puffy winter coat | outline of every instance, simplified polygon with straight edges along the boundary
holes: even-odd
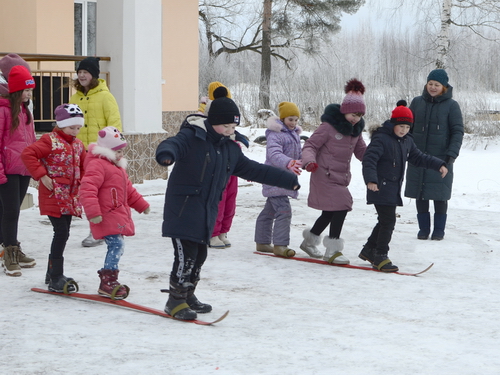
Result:
[[[8,181],[6,175],[11,174],[16,174],[26,176],[30,175],[26,167],[21,159],[21,152],[28,146],[34,143],[36,139],[33,121],[26,125],[27,114],[24,108],[20,111],[19,118],[19,125],[15,131],[11,134],[11,127],[12,120],[10,102],[7,98],[0,98],[0,184],[4,184]]]
[[[451,196],[453,179],[453,160],[458,157],[463,138],[464,130],[462,116],[459,104],[452,97],[453,87],[449,86],[447,92],[437,97],[431,97],[425,88],[422,95],[417,97],[412,100],[410,107],[414,115],[414,124],[411,130],[417,147],[423,152],[437,157],[445,161],[452,160],[448,165],[449,172],[443,180],[439,174],[409,165],[406,178],[405,197],[427,200],[449,200]]]
[[[101,147],[96,144],[90,144],[88,153],[85,162],[85,173],[81,184],[80,197],[86,216],[90,219],[102,215],[102,222],[98,224],[90,223],[90,228],[94,239],[101,239],[109,235],[115,235],[134,236],[135,230],[130,208],[133,208],[140,213],[144,212],[149,206],[142,196],[133,186],[128,177],[126,170],[127,160],[123,158],[117,160],[115,152],[108,148]]]
[[[103,79],[99,79],[99,85],[85,93],[78,91],[69,99],[69,104],[77,104],[81,109],[84,114],[85,123],[78,134],[78,138],[83,141],[87,148],[90,143],[98,141],[98,131],[108,126],[113,126],[122,132],[122,127],[119,109],[116,100],[109,90],[106,83]]]
[[[267,142],[266,149],[266,159],[264,164],[270,165],[284,170],[290,173],[294,173],[287,169],[287,166],[291,160],[301,160],[301,153],[300,134],[303,129],[299,126],[292,130],[285,126],[281,120],[276,116],[272,116],[267,121],[267,129],[265,133]],[[298,198],[298,190],[288,190],[277,187],[263,184],[262,192],[264,197],[285,196],[289,196],[293,198]]]
[[[310,181],[310,189],[308,199],[308,206],[319,210],[334,211],[352,210],[353,200],[348,188],[351,179],[350,164],[353,153],[358,160],[362,160],[366,145],[362,137],[362,132],[364,128],[364,118],[353,126],[348,122],[340,111],[340,105],[335,105],[335,116],[322,116],[320,125],[305,143],[302,152],[302,163],[304,167],[311,162],[316,162],[320,168],[311,174]]]
[[[383,126],[374,131],[373,135],[364,155],[362,163],[363,178],[366,184],[370,182],[378,184],[379,191],[375,192],[367,189],[367,204],[374,204],[392,206],[402,206],[401,190],[406,164],[407,161],[415,166],[429,169],[433,169],[432,173],[436,173],[440,176],[439,168],[447,163],[435,157],[423,153],[416,147],[411,134],[405,136],[400,138],[394,134],[393,129],[394,124],[387,120]]]
[[[82,142],[75,137],[65,133],[56,127],[51,133],[46,133],[35,143],[25,148],[21,155],[22,160],[35,180],[39,181],[43,176],[47,175],[52,179],[54,187],[53,191],[48,190],[43,183],[39,182],[39,204],[40,214],[56,217],[63,215],[70,215],[81,217],[82,210],[79,198],[80,181],[83,174],[83,166],[86,154],[85,148]]]
[[[164,160],[170,160],[175,163],[168,179],[164,209],[164,219],[162,229],[163,237],[179,238],[205,244],[209,241],[216,221],[218,205],[230,175],[235,175],[244,179],[279,186],[286,189],[292,189],[299,184],[296,176],[278,168],[258,163],[244,156],[239,145],[228,137],[216,133],[203,115],[190,115],[184,121],[178,134],[161,142],[156,151],[156,159],[159,164],[164,166]],[[236,132],[236,141],[242,141],[242,136]]]

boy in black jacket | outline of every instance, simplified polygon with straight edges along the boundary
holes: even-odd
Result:
[[[407,161],[413,165],[437,171],[428,173],[439,173],[443,179],[448,171],[445,162],[438,158],[422,153],[415,145],[412,135],[408,133],[413,122],[413,115],[410,109],[406,107],[406,102],[402,100],[397,103],[397,107],[393,110],[391,118],[373,132],[371,141],[366,150],[362,163],[363,178],[367,186],[367,204],[374,204],[378,215],[378,221],[371,234],[359,255],[360,259],[371,262],[374,268],[384,272],[398,272],[398,267],[392,263],[388,257],[389,245],[396,222],[396,206],[402,206],[401,188]]]
[[[258,163],[244,156],[238,144],[231,139],[246,142],[243,136],[234,130],[239,123],[240,115],[237,105],[227,96],[227,92],[219,88],[210,106],[207,117],[198,114],[190,115],[184,121],[178,134],[161,142],[156,151],[156,159],[159,164],[167,166],[175,162],[173,169],[169,176],[165,200],[162,233],[163,237],[171,237],[175,253],[175,258],[170,278],[169,298],[165,307],[166,313],[183,320],[192,320],[197,318],[197,313],[211,312],[212,307],[199,301],[194,294],[202,266],[207,256],[207,248],[216,220],[219,202],[230,175],[235,175],[244,179],[297,191],[300,187],[296,175],[284,170]]]

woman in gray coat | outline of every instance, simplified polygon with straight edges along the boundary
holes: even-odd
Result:
[[[418,239],[426,240],[430,234],[430,223],[429,200],[434,200],[434,227],[431,237],[434,241],[444,239],[444,233],[447,216],[447,202],[451,197],[453,177],[453,163],[458,156],[461,147],[464,131],[462,116],[459,104],[452,97],[453,87],[448,84],[448,75],[444,69],[435,69],[427,76],[427,83],[421,96],[415,97],[409,106],[414,115],[414,123],[411,130],[416,146],[424,153],[440,158],[447,163],[449,172],[445,178],[441,178],[439,172],[409,165],[406,177],[405,197],[416,198],[417,217],[419,225]]]

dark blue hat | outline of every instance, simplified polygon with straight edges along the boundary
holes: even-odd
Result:
[[[449,86],[448,85],[448,76],[445,70],[443,69],[436,69],[432,71],[428,74],[427,81],[428,82],[431,80],[436,81],[440,83],[445,87]]]

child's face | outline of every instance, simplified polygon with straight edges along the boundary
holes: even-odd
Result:
[[[295,116],[289,116],[285,118],[284,117],[283,122],[284,124],[287,128],[292,130],[295,129],[298,123],[299,117]]]
[[[82,69],[77,72],[78,78],[79,83],[84,87],[89,87],[92,79],[92,75],[86,70]]]
[[[115,151],[116,159],[119,160],[124,156],[124,148],[120,149]]]
[[[71,125],[73,126],[69,126],[62,128],[62,132],[69,135],[74,136],[76,137],[82,127],[81,125]]]
[[[431,80],[427,83],[426,87],[429,94],[433,97],[440,95],[444,92],[443,91],[444,86],[440,83],[436,81]]]
[[[23,102],[27,102],[31,99],[32,95],[33,89],[29,88],[30,89],[24,89],[22,94],[21,97],[21,101]]]
[[[408,133],[410,129],[410,125],[404,124],[397,124],[396,126],[395,124],[393,130],[395,135],[399,137],[403,137]]]
[[[360,120],[362,116],[362,114],[358,113],[349,113],[344,115],[347,121],[353,125],[357,124]]]
[[[219,134],[226,136],[229,136],[234,134],[237,123],[231,123],[229,124],[224,124],[216,125],[212,125],[213,129]]]

